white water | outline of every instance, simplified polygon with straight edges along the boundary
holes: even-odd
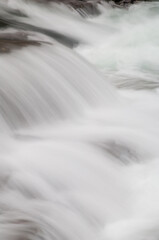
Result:
[[[84,43],[73,50],[68,49],[55,41],[41,34],[31,33],[31,38],[41,39],[51,43],[38,47],[29,47],[0,56],[0,126],[1,130],[0,149],[0,239],[9,240],[159,240],[159,189],[158,185],[159,175],[159,108],[158,79],[159,37],[158,32],[159,18],[158,14],[159,4],[155,3],[135,5],[128,10],[112,9],[107,6],[99,6],[102,15],[93,18],[83,19],[76,13],[63,6],[57,6],[51,5],[45,8],[21,1],[9,0],[8,4],[12,7],[22,9],[31,19],[20,18],[20,21],[58,31],[80,39]],[[94,65],[92,66],[77,54],[81,55]]]

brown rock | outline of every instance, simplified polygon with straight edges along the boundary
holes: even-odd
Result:
[[[0,33],[0,53],[3,54],[11,52],[13,50],[18,49],[29,46],[39,46],[43,43],[46,43],[42,41],[31,40],[27,37],[29,37],[29,34],[25,32],[17,31],[19,32],[11,33]]]

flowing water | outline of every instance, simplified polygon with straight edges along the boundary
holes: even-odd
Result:
[[[14,33],[21,29],[28,32],[30,39],[43,42],[40,46],[30,46],[0,55],[0,181],[0,239],[7,240],[159,240],[159,235],[159,93],[158,89],[159,85],[159,3],[155,2],[133,5],[128,9],[112,8],[106,4],[99,6],[100,15],[83,18],[80,13],[61,5],[50,4],[46,5],[19,0],[1,1],[0,17],[6,23],[10,24],[9,28],[0,29],[0,33]],[[76,44],[72,50],[60,43],[76,40]],[[24,14],[14,14],[17,10]]]

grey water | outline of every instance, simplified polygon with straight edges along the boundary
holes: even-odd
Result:
[[[0,29],[0,34],[15,34],[19,30],[27,32],[29,40],[40,41],[40,45],[16,49],[8,53],[0,55],[0,200],[0,239],[7,240],[133,240],[159,240],[159,235],[159,90],[159,34],[158,30],[159,20],[159,2],[135,4],[126,9],[114,8],[107,4],[97,6],[100,15],[83,18],[80,13],[63,5],[50,4],[45,5],[23,0],[9,0],[1,2],[0,19],[11,26]],[[73,49],[63,45],[66,39],[70,41],[75,38],[78,43]],[[64,36],[62,43],[56,37],[48,35],[48,31]],[[18,10],[22,15],[11,14]],[[34,31],[27,26],[34,26]],[[47,30],[40,32],[38,28]]]

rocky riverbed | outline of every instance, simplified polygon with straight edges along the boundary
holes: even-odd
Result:
[[[1,11],[0,12],[0,29],[2,29],[2,32],[0,32],[0,53],[9,53],[13,49],[17,49],[31,45],[41,45],[42,42],[38,41],[33,41],[28,39],[28,35],[29,35],[28,31],[34,32],[38,32],[44,34],[48,36],[69,47],[73,47],[78,45],[79,40],[69,36],[62,34],[57,31],[49,30],[39,27],[34,26],[30,24],[22,23],[21,21],[21,17],[27,18],[28,16],[23,12],[18,9],[13,9],[7,8],[9,1],[5,2],[4,0],[5,5],[0,6]],[[76,11],[79,12],[82,17],[88,17],[86,16],[96,15],[100,14],[99,7],[101,4],[107,7],[106,2],[113,7],[124,8],[129,6],[135,3],[141,2],[141,0],[26,0],[26,2],[35,2],[41,4],[49,4],[54,3],[59,4],[63,4]],[[11,27],[17,31],[10,33],[4,33],[3,30]]]

